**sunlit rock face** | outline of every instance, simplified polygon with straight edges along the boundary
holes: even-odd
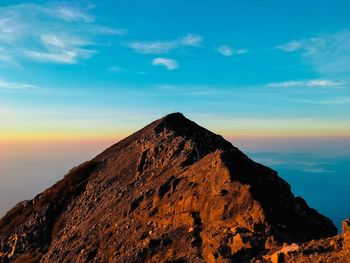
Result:
[[[296,260],[306,246],[294,244],[336,235],[337,230],[331,221],[313,209],[300,197],[294,197],[288,184],[271,169],[253,161],[223,138],[199,126],[179,113],[173,113],[156,121],[109,148],[93,159],[73,169],[60,181],[30,201],[25,201],[12,208],[0,222],[0,259],[4,262],[14,261],[21,262],[226,262],[249,262],[275,260]],[[343,238],[329,238],[333,251],[341,251],[348,238],[346,233]]]

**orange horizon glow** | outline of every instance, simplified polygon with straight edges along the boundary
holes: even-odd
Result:
[[[137,131],[156,118],[150,117],[144,120],[122,121],[112,120],[105,122],[94,121],[72,122],[66,121],[59,119],[53,123],[47,120],[32,120],[17,118],[3,122],[0,128],[0,142],[25,142],[50,141],[117,141],[128,136]],[[336,119],[332,120],[320,120],[292,118],[291,119],[277,118],[265,118],[219,117],[215,118],[213,117],[199,116],[188,114],[188,118],[195,120],[198,124],[226,138],[313,138],[322,137],[326,138],[341,137],[350,137],[350,123],[343,120]]]
[[[131,135],[133,132],[128,133],[118,134],[109,133],[111,134],[93,134],[89,133],[85,134],[71,133],[40,133],[18,134],[0,134],[0,144],[33,143],[40,142],[44,143],[46,142],[55,144],[59,144],[63,142],[67,143],[71,142],[78,143],[90,143],[117,142]],[[238,133],[234,134],[216,133],[230,141],[240,139],[255,139],[253,140],[264,139],[270,140],[277,139],[315,139],[315,140],[324,138],[327,139],[350,139],[350,135],[346,133],[336,133],[332,134],[326,133],[321,133],[316,135],[311,133],[283,133],[285,134],[271,132],[267,133],[247,133],[242,134]]]

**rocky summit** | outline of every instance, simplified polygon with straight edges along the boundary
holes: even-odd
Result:
[[[0,262],[349,262],[350,238],[350,221],[344,221],[342,234],[337,236],[337,229],[329,219],[308,206],[304,199],[293,195],[289,184],[279,177],[277,172],[252,160],[226,140],[189,120],[179,113],[173,113],[153,122],[142,129],[107,149],[95,158],[72,169],[58,182],[31,200],[19,203],[0,220]]]

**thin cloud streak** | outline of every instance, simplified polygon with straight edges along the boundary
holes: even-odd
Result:
[[[153,41],[135,41],[128,44],[127,46],[132,49],[138,53],[143,54],[164,54],[168,53],[172,50],[177,49],[183,47],[196,47],[200,46],[201,42],[203,41],[203,37],[199,35],[191,34],[187,34],[187,35],[183,37],[176,40],[170,41],[159,41],[161,40]]]
[[[73,64],[78,63],[76,59],[77,55],[73,52],[72,51],[63,53],[61,54],[48,53],[32,51],[25,51],[26,56],[32,59],[33,60],[43,62],[52,62],[62,64]]]
[[[337,98],[322,100],[294,100],[297,102],[309,104],[313,104],[330,105],[339,105],[350,104],[350,97],[339,97],[341,98]]]
[[[37,86],[30,84],[24,83],[10,82],[3,80],[0,79],[0,90],[22,90],[35,89],[39,88]]]
[[[85,22],[94,22],[95,20],[93,16],[89,14],[84,9],[83,11],[80,7],[74,6],[68,6],[56,4],[51,9],[45,8],[44,11],[45,12],[49,15],[63,20],[67,22],[76,22],[80,21]]]
[[[342,82],[338,82],[330,80],[318,79],[314,79],[316,80],[296,80],[281,82],[268,83],[267,86],[270,87],[281,87],[285,88],[296,87],[309,87],[313,88],[317,87],[321,88],[332,87],[337,87],[343,84]]]
[[[293,40],[293,41],[280,45],[276,46],[276,50],[277,49],[287,52],[291,52],[301,49],[303,46],[301,42],[299,41]]]

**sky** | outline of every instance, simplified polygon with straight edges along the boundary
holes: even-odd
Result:
[[[263,1],[156,0],[144,1],[105,0],[85,1],[50,1],[0,0],[0,215],[20,200],[30,198],[61,178],[71,167],[91,158],[110,145],[163,115],[177,111],[209,129],[220,134],[244,151],[281,172],[281,176],[289,181],[298,194],[308,197],[314,206],[339,222],[344,215],[334,211],[343,211],[349,196],[347,171],[350,163],[350,2],[346,0],[331,1],[327,0]],[[327,200],[322,191],[331,185],[338,196]],[[321,178],[318,184],[312,186],[313,178]]]
[[[350,44],[350,1],[341,1],[305,1],[180,1],[30,1],[2,0],[0,6],[0,141],[66,140],[122,138],[151,121],[171,112],[178,111],[205,126],[227,137],[336,137],[347,138],[350,134]]]

